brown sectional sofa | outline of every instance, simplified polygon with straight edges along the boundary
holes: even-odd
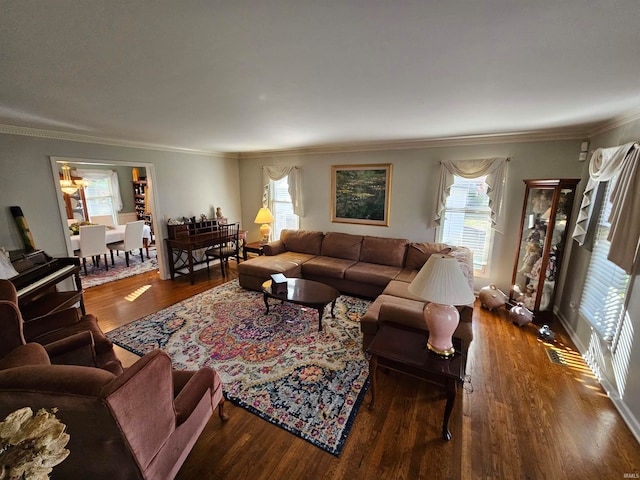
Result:
[[[303,230],[283,230],[280,240],[266,244],[263,249],[265,255],[241,263],[238,267],[240,285],[245,288],[260,291],[262,283],[270,278],[272,273],[281,273],[288,277],[300,277],[331,285],[342,293],[375,299],[361,320],[361,330],[363,334],[363,349],[367,348],[378,330],[379,323],[385,321],[399,323],[420,329],[427,330],[422,313],[426,302],[408,293],[408,285],[431,254],[445,251],[457,259],[473,290],[473,271],[472,252],[464,247],[453,247],[439,243],[417,243],[403,239]],[[461,320],[454,335],[463,339],[466,351],[472,339],[472,321],[473,305],[459,307]]]

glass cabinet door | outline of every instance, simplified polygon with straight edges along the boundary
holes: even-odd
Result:
[[[510,299],[512,303],[521,303],[534,313],[534,320],[551,321],[556,283],[564,251],[571,211],[578,179],[561,179],[557,180],[525,180],[526,190],[521,225],[519,247],[513,275]]]

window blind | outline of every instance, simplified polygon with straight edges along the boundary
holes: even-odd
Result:
[[[580,306],[580,313],[592,326],[605,341],[612,342],[620,325],[624,314],[624,304],[630,278],[622,269],[607,259],[610,248],[610,243],[607,239],[610,227],[608,220],[611,211],[612,205],[609,199],[615,180],[613,179],[607,183],[604,197],[598,218],[592,254],[587,273]]]
[[[491,212],[489,206],[489,198],[487,194],[487,186],[485,182],[486,176],[470,179],[455,176],[453,185],[447,199],[441,231],[441,241],[448,244],[465,246],[473,251],[474,269],[476,273],[485,273],[487,268],[492,237]]]
[[[270,208],[275,219],[273,224],[272,235],[272,240],[279,240],[282,229],[298,229],[298,216],[293,213],[293,206],[290,195],[288,191],[288,175],[279,180],[270,182],[271,200]]]

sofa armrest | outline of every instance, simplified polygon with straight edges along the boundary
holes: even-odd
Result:
[[[174,406],[176,413],[176,425],[180,425],[187,420],[205,395],[207,395],[210,403],[212,390],[213,392],[215,375],[212,369],[208,367],[204,367],[194,372],[173,372],[174,380],[174,393],[177,393],[174,402]],[[188,381],[183,385],[185,375],[189,376]]]
[[[276,241],[270,242],[263,246],[263,253],[268,256],[278,255],[285,252],[286,248],[284,244],[280,239]]]
[[[425,321],[423,312],[424,308],[418,309],[413,305],[406,305],[388,302],[390,303],[383,303],[380,307],[378,319],[379,325],[385,322],[398,324],[425,331],[427,331],[427,326]]]

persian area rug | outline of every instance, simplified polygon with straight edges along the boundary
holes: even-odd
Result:
[[[339,297],[334,310],[336,318],[331,318],[329,307],[325,310],[322,333],[318,331],[317,310],[271,300],[269,314],[265,314],[263,295],[240,287],[236,279],[224,285],[211,289],[163,310],[108,332],[107,336],[116,344],[140,356],[156,348],[164,349],[171,357],[176,369],[196,369],[202,366],[211,366],[221,374],[225,396],[234,403],[335,455],[339,455],[368,387],[368,363],[364,356],[359,321],[369,305],[370,301],[344,296]]]
[[[100,264],[97,268],[92,264],[91,259],[87,258],[87,275],[84,274],[84,269],[81,264],[81,270],[80,275],[83,288],[85,289],[150,271],[158,269],[157,254],[155,247],[150,247],[149,252],[149,258],[147,258],[144,248],[144,262],[142,261],[138,252],[134,255],[130,253],[129,258],[129,267],[127,267],[124,252],[121,251],[119,257],[114,250],[114,260],[115,266],[111,265],[110,253],[106,253],[109,264],[109,270],[105,272],[104,263],[104,257],[101,258]]]

